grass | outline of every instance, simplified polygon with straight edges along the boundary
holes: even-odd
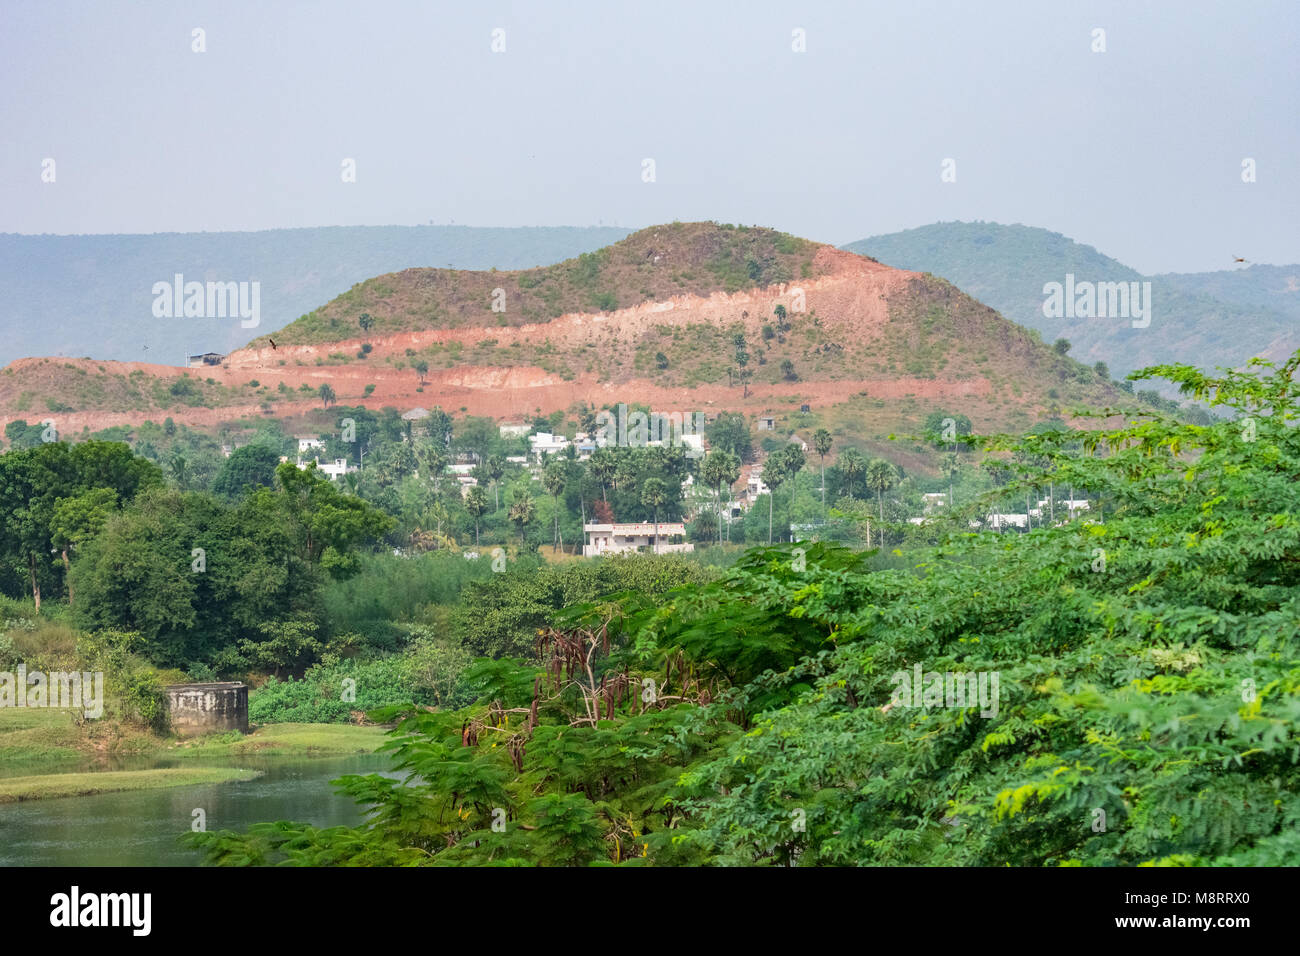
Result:
[[[106,753],[159,754],[207,757],[258,755],[313,756],[371,753],[385,740],[385,728],[374,726],[290,723],[264,725],[247,735],[231,732],[180,740],[168,740],[106,722],[89,721],[78,728],[70,711],[34,708],[0,708],[0,767],[11,773],[15,767],[46,770]]]
[[[207,736],[173,744],[168,752],[177,755],[201,757],[253,755],[307,756],[372,753],[386,740],[384,727],[340,724],[281,723],[259,726],[252,734],[246,735],[235,732]]]
[[[50,774],[0,779],[0,803],[89,795],[93,794],[209,784],[251,779],[260,775],[259,771],[230,768],[171,768],[133,771]]]
[[[80,734],[72,719],[70,712],[58,710],[33,708],[2,708],[0,712],[0,765],[34,761],[64,761],[76,759],[82,755],[78,745]]]

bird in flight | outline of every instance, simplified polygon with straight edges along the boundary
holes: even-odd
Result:
[[[272,338],[268,337],[268,341],[270,344],[274,351],[277,347]]]
[[[1234,255],[1233,259],[1235,263],[1245,263],[1248,261],[1241,257],[1237,257]]]

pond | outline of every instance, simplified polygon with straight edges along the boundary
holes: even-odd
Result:
[[[383,755],[370,754],[339,757],[244,757],[203,760],[150,760],[148,766],[221,766],[260,770],[264,775],[247,781],[40,800],[0,805],[0,866],[198,866],[202,855],[179,844],[179,837],[190,831],[196,808],[206,813],[206,830],[244,830],[253,823],[292,820],[319,826],[352,825],[362,822],[362,809],[348,797],[338,794],[328,781],[342,775],[382,772],[384,776],[401,777],[385,769],[392,763]]]

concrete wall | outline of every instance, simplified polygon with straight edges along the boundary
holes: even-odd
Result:
[[[248,690],[245,684],[236,682],[218,683],[168,685],[165,689],[172,728],[178,735],[185,736],[221,731],[237,730],[248,733]]]

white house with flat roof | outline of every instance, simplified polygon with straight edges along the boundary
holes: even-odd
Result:
[[[549,433],[538,432],[528,436],[532,453],[539,458],[543,455],[557,454],[564,451],[569,446],[569,441],[566,436]]]
[[[652,522],[634,523],[588,523],[583,526],[588,538],[583,550],[584,556],[597,556],[611,554],[632,553],[645,549],[651,550],[655,553],[693,552],[693,544],[686,542],[684,524],[680,522],[660,522],[656,539],[656,525]]]

